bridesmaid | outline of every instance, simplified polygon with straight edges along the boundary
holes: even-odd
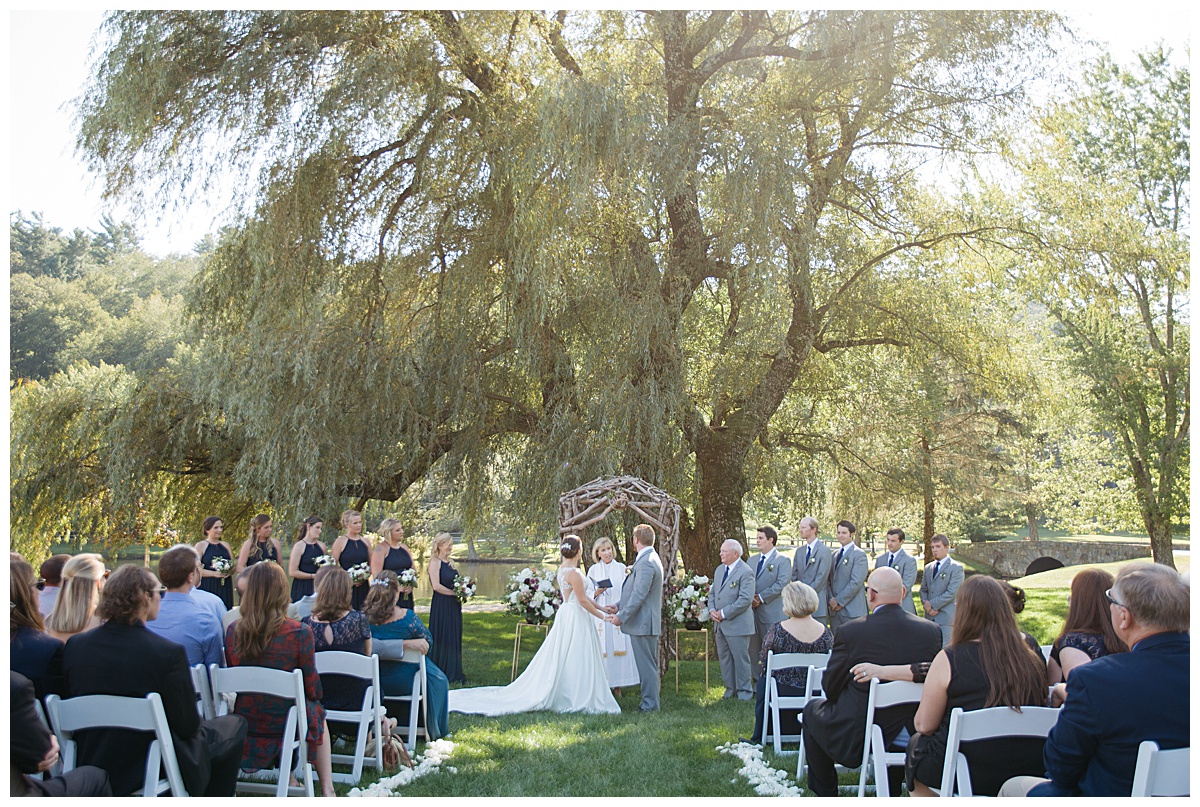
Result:
[[[455,594],[452,587],[457,571],[450,559],[453,542],[452,535],[443,532],[436,535],[433,542],[433,554],[428,567],[429,580],[433,591],[430,613],[430,630],[434,639],[428,655],[445,674],[450,682],[466,683],[462,665],[462,604]]]
[[[378,533],[384,539],[372,552],[370,565],[373,578],[378,577],[381,571],[387,570],[395,572],[398,578],[401,572],[413,568],[413,559],[411,551],[403,542],[404,534],[403,528],[399,520],[394,518],[386,518],[379,524]],[[412,586],[401,585],[397,606],[403,609],[414,609],[414,590]]]
[[[219,517],[209,516],[203,523],[202,531],[205,537],[193,547],[201,556],[202,568],[201,589],[220,597],[226,608],[230,610],[233,606],[233,587],[231,577],[233,570],[231,546],[222,540],[223,522]],[[213,570],[213,558],[222,557],[230,563],[229,571],[223,574]]]
[[[247,568],[265,560],[269,560],[277,564],[282,554],[281,546],[278,540],[272,537],[273,525],[271,518],[265,514],[259,514],[252,519],[250,527],[249,538],[242,546],[238,557],[237,571],[239,575]]]
[[[371,556],[371,548],[368,541],[362,537],[363,521],[361,513],[355,510],[345,510],[341,517],[341,525],[345,532],[337,538],[331,549],[330,554],[340,566],[348,571],[351,567],[365,563],[369,564]],[[355,610],[362,610],[368,591],[368,580],[354,585],[353,589],[352,606]]]
[[[302,520],[289,556],[289,574],[292,578],[291,589],[291,601],[295,602],[313,593],[315,576],[318,568],[315,559],[327,553],[324,544],[319,540],[324,520],[314,515]]]

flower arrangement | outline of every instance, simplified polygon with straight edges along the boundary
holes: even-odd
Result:
[[[406,587],[413,588],[417,587],[418,577],[416,571],[410,568],[411,569],[405,569],[398,573],[398,579],[399,583],[402,588]]]
[[[347,570],[351,576],[353,584],[357,585],[368,582],[371,578],[371,573],[369,563],[365,562],[351,567]]]
[[[331,566],[336,565],[337,561],[330,555],[320,555],[313,561],[317,567]]]
[[[708,620],[708,599],[711,585],[708,577],[699,575],[688,577],[685,572],[682,577],[669,581],[667,585],[668,595],[669,614],[673,622],[686,624],[691,623],[695,624]]]
[[[227,576],[233,568],[230,560],[226,558],[218,556],[213,558],[211,562],[212,570],[223,576]]]
[[[477,584],[475,580],[468,576],[456,575],[452,587],[457,598],[463,603],[474,597],[477,589]]]
[[[507,588],[508,612],[521,617],[531,624],[541,624],[552,619],[562,602],[561,593],[557,590],[554,579],[547,572],[535,572],[528,567],[510,576]]]

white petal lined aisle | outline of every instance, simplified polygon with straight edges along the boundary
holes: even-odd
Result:
[[[348,795],[352,797],[378,797],[397,796],[402,795],[396,790],[425,775],[436,771],[450,758],[455,746],[451,740],[440,739],[428,743],[424,749],[424,753],[416,756],[414,760],[414,768],[401,767],[400,771],[395,775],[381,779],[365,788],[353,788]],[[446,766],[446,771],[450,773],[458,773],[454,767]]]
[[[742,761],[743,766],[738,770],[738,774],[748,779],[757,794],[764,796],[801,796],[803,791],[798,786],[787,781],[788,773],[783,770],[773,768],[765,763],[760,746],[748,743],[726,743],[716,748],[717,752],[733,755]]]

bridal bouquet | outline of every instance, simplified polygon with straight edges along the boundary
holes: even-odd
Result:
[[[368,582],[371,578],[371,573],[369,563],[365,562],[351,567],[347,570],[351,576],[353,584],[357,585]]]
[[[710,590],[710,581],[708,577],[698,575],[687,577],[685,572],[685,576],[669,581],[667,585],[668,595],[669,615],[674,623],[697,623],[708,620],[708,598]]]
[[[557,590],[554,578],[545,572],[535,572],[528,567],[510,576],[507,588],[508,612],[521,617],[531,624],[541,624],[553,618],[558,608],[562,603],[561,593]]]
[[[228,575],[232,568],[232,565],[230,560],[220,556],[213,558],[211,562],[212,570],[217,572],[223,576]]]
[[[477,584],[475,580],[468,576],[456,575],[452,588],[457,598],[463,603],[474,597],[477,588]]]
[[[313,561],[317,567],[331,566],[336,565],[337,561],[330,555],[320,555]]]
[[[418,580],[416,571],[412,569],[405,569],[398,574],[399,585],[402,587],[416,588]]]

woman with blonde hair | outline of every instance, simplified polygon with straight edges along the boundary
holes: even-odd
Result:
[[[392,571],[399,576],[403,571],[413,569],[413,556],[410,549],[404,542],[404,531],[401,523],[398,519],[389,517],[379,523],[378,532],[382,539],[372,552],[370,564],[372,577],[377,577],[384,570]],[[411,609],[415,607],[413,586],[401,584],[398,607]]]
[[[339,565],[347,571],[356,566],[370,563],[372,549],[368,540],[362,537],[363,523],[362,513],[356,510],[348,509],[341,514],[341,523],[344,533],[337,538],[331,547],[330,554]],[[362,610],[368,591],[367,580],[354,584],[352,600],[354,610]]]
[[[607,681],[618,697],[623,686],[635,686],[640,681],[628,638],[615,624],[593,617],[600,641]],[[593,565],[588,569],[586,577],[594,591],[594,602],[601,608],[620,604],[622,587],[628,568],[615,558],[615,548],[611,538],[603,537],[595,542],[592,549]]]
[[[48,634],[64,642],[72,636],[99,626],[100,620],[95,614],[107,572],[101,555],[93,553],[83,553],[72,558],[63,566],[61,591],[50,614],[45,621]]]
[[[433,539],[432,555],[428,569],[428,576],[433,591],[430,612],[430,628],[433,639],[433,647],[428,656],[444,671],[451,682],[466,683],[466,678],[462,666],[462,603],[453,591],[453,585],[458,573],[450,557],[453,546],[453,538],[448,532],[440,532]]]
[[[325,710],[321,703],[322,689],[315,667],[314,638],[310,628],[287,617],[289,590],[286,572],[276,563],[260,563],[251,567],[246,575],[246,589],[241,604],[241,617],[227,628],[225,634],[226,657],[229,667],[247,665],[290,671],[300,669],[303,673],[307,717],[308,761],[314,763],[324,796],[334,796],[329,735],[326,724]],[[287,714],[286,702],[274,697],[255,694],[243,694],[238,696],[235,711],[249,721],[249,730],[243,752],[241,767],[252,770],[278,766],[282,733]]]
[[[239,574],[248,568],[263,561],[271,561],[278,565],[282,553],[281,546],[278,540],[272,537],[273,525],[271,517],[265,514],[258,514],[251,520],[248,539],[241,547],[236,571]]]

